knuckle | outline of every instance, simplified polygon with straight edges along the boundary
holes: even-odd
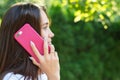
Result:
[[[40,64],[44,64],[45,62],[46,61],[42,60],[41,59]]]
[[[54,57],[53,56],[52,60],[57,61],[58,61],[58,58]]]
[[[44,49],[47,50],[49,48],[45,46]]]
[[[46,58],[46,61],[50,61],[51,59],[48,55]]]
[[[54,49],[54,45],[52,44],[49,46],[53,49]]]

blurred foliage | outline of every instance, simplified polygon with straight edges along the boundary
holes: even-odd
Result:
[[[56,47],[56,49],[59,53],[61,66],[61,80],[67,80],[65,79],[72,80],[119,80],[120,78],[120,66],[119,62],[120,60],[119,56],[120,50],[119,44],[120,46],[120,37],[119,39],[120,33],[120,19],[119,15],[120,11],[119,12],[120,7],[118,3],[120,3],[120,1],[114,0],[109,1],[107,0],[100,0],[102,1],[96,0],[58,0],[51,2],[49,9],[49,13],[52,19],[52,23],[51,27],[56,36],[55,35],[54,41],[53,41]],[[116,8],[115,10],[113,9]]]
[[[111,22],[114,22],[119,21],[120,15],[120,1],[118,0],[110,0],[112,1],[106,0],[55,0],[57,1],[53,1],[53,5],[58,6],[56,5],[60,5],[61,6],[63,11],[65,12],[63,13],[67,13],[66,10],[67,8],[72,14],[73,12],[74,18],[74,22],[78,22],[78,21],[82,20],[86,22],[93,21],[101,22],[104,28],[107,29]]]
[[[120,9],[120,1],[118,0],[110,0],[112,1],[106,0],[45,0],[45,1],[47,5],[49,16],[50,16],[52,21],[51,28],[55,34],[55,36],[53,40],[53,44],[54,44],[59,54],[61,67],[61,80],[67,80],[65,79],[72,80],[120,80],[120,52]],[[8,8],[8,6],[14,3],[19,0],[17,0],[13,0],[12,2],[8,0],[5,0],[0,2],[0,19],[3,14]],[[27,0],[28,2],[33,0]],[[20,0],[20,1],[24,1],[22,0]]]

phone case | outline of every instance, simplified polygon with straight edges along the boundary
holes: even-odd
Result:
[[[38,59],[34,53],[30,45],[30,41],[33,41],[41,55],[45,54],[44,53],[44,51],[43,47],[44,41],[42,37],[32,28],[30,24],[26,23],[23,27],[22,25],[22,29],[21,27],[14,35],[14,37],[19,44],[33,57],[34,57],[34,58],[38,63]]]

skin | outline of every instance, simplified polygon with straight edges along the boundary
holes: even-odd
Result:
[[[42,9],[41,12],[41,35],[44,39],[44,54],[43,56],[41,55],[40,54],[34,43],[34,42],[31,41],[30,44],[33,51],[38,58],[40,63],[39,64],[36,60],[35,62],[35,59],[31,57],[31,59],[34,65],[38,66],[42,71],[43,72],[47,74],[48,78],[48,80],[60,80],[60,71],[59,60],[57,52],[56,53],[55,48],[53,44],[52,43],[52,39],[54,36],[54,34],[51,30],[49,26],[49,20],[46,14]],[[48,45],[50,45],[50,54],[48,51]]]

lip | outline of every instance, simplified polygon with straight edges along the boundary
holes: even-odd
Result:
[[[49,42],[48,41],[48,45],[51,45],[53,43]]]

